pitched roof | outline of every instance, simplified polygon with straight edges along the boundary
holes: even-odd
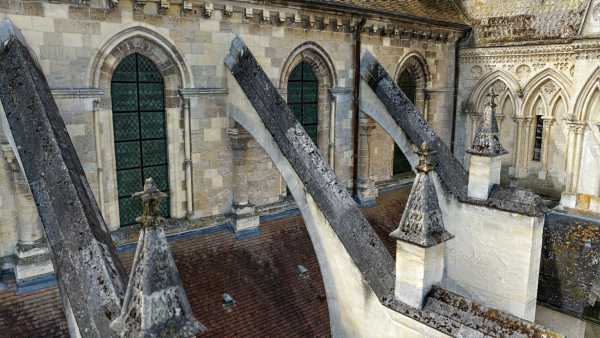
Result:
[[[430,19],[432,20],[452,23],[465,24],[465,20],[460,10],[452,0],[405,0],[401,1],[379,0],[324,0],[320,2],[334,3],[345,6],[351,6],[379,12],[385,12],[394,15],[403,15]]]
[[[169,243],[194,315],[207,326],[208,331],[198,337],[204,338],[239,337],[249,338],[276,337],[300,338],[305,337],[331,337],[331,330],[325,288],[316,255],[309,236],[301,217],[262,222],[259,235],[241,241],[224,226],[205,228],[175,236],[176,240]],[[8,289],[0,292],[0,336],[62,338],[68,337],[68,330],[58,289],[54,287],[31,293],[17,294],[13,276]],[[129,244],[119,250],[128,249],[118,254],[128,270],[132,265],[134,253]],[[223,307],[223,293],[229,293],[238,303],[229,311]],[[307,276],[299,277],[298,264],[309,270]]]

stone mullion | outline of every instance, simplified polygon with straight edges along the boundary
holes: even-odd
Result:
[[[551,128],[555,118],[549,117],[544,117],[542,121],[543,121],[542,147],[541,151],[542,151],[541,161],[542,165],[542,169],[544,176],[547,174],[548,170],[549,163],[548,162],[550,138],[551,138]]]
[[[573,189],[576,193],[578,189],[581,161],[583,150],[583,140],[585,127],[585,123],[581,123],[575,130],[575,150],[574,154],[575,158],[574,162],[573,181]]]
[[[521,117],[516,117],[517,129],[515,147],[514,163],[515,171],[515,176],[520,177],[524,176],[524,172],[527,167],[527,163],[523,159],[527,156],[528,150],[527,143],[528,137],[527,128],[529,123],[527,122],[532,119]]]
[[[577,192],[577,183],[579,174],[577,171],[579,166],[577,160],[581,151],[581,141],[579,141],[580,135],[583,136],[583,132],[584,124],[579,122],[569,121],[567,123],[569,128],[568,135],[566,173],[566,185],[565,192],[569,194],[573,194]]]
[[[372,135],[372,132],[376,126],[374,121],[370,118],[363,115],[360,119],[359,124],[359,145],[358,143],[359,150],[358,173],[357,179],[359,199],[361,203],[373,201],[377,196],[377,190],[374,181],[371,177],[370,173],[371,161],[369,139]]]

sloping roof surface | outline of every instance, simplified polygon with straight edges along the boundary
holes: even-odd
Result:
[[[323,0],[319,2],[363,8],[363,9],[381,12],[385,12],[392,15],[403,15],[424,18],[432,20],[460,24],[465,24],[465,20],[459,9],[455,5],[452,0],[362,0]]]
[[[207,326],[208,331],[198,337],[207,338],[240,337],[249,338],[279,337],[294,338],[314,337],[323,338],[331,336],[327,301],[323,282],[316,256],[305,226],[299,217],[261,223],[260,235],[244,240],[237,240],[235,235],[222,227],[217,227],[213,232],[206,235],[185,237],[169,243],[195,317]],[[63,338],[68,337],[67,325],[57,287],[26,294],[15,294],[14,279],[9,282],[9,289],[0,292],[0,337]],[[132,264],[134,252],[130,250],[119,255],[128,270]],[[225,308],[223,302],[223,293],[229,293],[238,304],[229,309]],[[298,275],[298,264],[308,269],[306,278]]]

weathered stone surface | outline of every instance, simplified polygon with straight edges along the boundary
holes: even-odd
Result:
[[[600,221],[582,218],[559,212],[549,212],[544,227],[543,250],[540,273],[538,299],[542,304],[547,305],[560,311],[581,318],[585,315],[600,319],[600,306],[594,306],[596,302],[597,284],[600,279]]]
[[[369,51],[365,52],[361,61],[361,76],[381,101],[389,113],[406,135],[409,141],[415,145],[427,142],[436,153],[431,160],[436,166],[436,172],[440,178],[443,188],[462,202],[480,205],[531,216],[541,216],[546,209],[538,196],[526,190],[511,187],[507,188],[494,185],[487,200],[477,200],[467,196],[468,179],[467,174],[463,166],[452,154],[446,145],[428,124],[410,101],[400,89],[384,68]]]
[[[161,200],[168,196],[164,193],[159,191],[152,178],[148,178],[144,186],[144,191],[134,194],[144,205],[144,214],[136,219],[142,226],[138,241],[126,294],[120,316],[110,326],[122,337],[170,337],[189,338],[206,331],[205,327],[194,318],[174,260],[169,247],[164,229],[164,220],[160,216],[159,204]]]
[[[465,170],[459,162],[455,160],[449,149],[429,125],[383,67],[368,50],[361,59],[361,77],[366,81],[413,144],[418,145],[427,142],[435,153],[432,157],[432,161],[436,166],[436,171],[440,177],[446,189],[459,198],[466,196],[467,176]]]
[[[493,87],[488,95],[490,97],[490,101],[484,110],[482,118],[475,135],[471,148],[467,152],[473,155],[486,156],[500,156],[508,153],[504,148],[500,142],[499,135],[499,130],[496,115],[496,109],[497,105],[494,99],[499,95],[495,94]]]
[[[164,227],[143,229],[140,233],[130,279],[121,314],[113,323],[113,329],[122,337],[193,337],[205,331],[205,327],[194,319],[191,308],[184,290],[166,239]]]
[[[564,336],[543,327],[510,315],[498,310],[486,307],[441,288],[433,287],[427,298],[424,308],[420,310],[393,299],[384,300],[385,305],[407,316],[434,328],[453,337],[509,337],[513,338],[538,337],[558,338]]]
[[[442,214],[439,205],[435,185],[429,173],[434,168],[429,162],[429,156],[432,154],[425,142],[420,149],[420,162],[417,168],[417,172],[409,198],[407,202],[407,206],[400,222],[399,227],[389,235],[398,240],[424,247],[430,247],[439,244],[452,238],[453,236],[445,230]]]
[[[288,107],[241,38],[236,38],[232,43],[229,54],[224,62],[237,80],[283,153],[303,182],[307,190],[312,196],[367,282],[379,297],[390,294],[394,286],[394,261],[345,188],[338,181],[336,176],[327,164],[320,152]]]
[[[11,22],[3,21],[0,26],[0,100],[6,114],[6,121],[12,133],[11,143],[18,153],[19,161],[25,173],[40,215],[52,253],[52,258],[66,308],[69,302],[81,336],[86,337],[112,337],[109,322],[118,315],[124,290],[124,271],[118,259],[106,225],[101,215],[63,121],[52,96],[45,77],[22,36]]]

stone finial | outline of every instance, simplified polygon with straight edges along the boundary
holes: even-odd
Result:
[[[129,282],[120,314],[112,323],[111,327],[119,337],[193,337],[205,331],[205,327],[194,318],[174,260],[171,254],[163,227],[156,226],[162,223],[159,214],[159,207],[161,200],[167,196],[158,190],[152,178],[148,178],[145,183],[143,192],[133,194],[144,203],[144,210],[143,215],[137,219],[142,225],[132,267]]]
[[[429,173],[434,169],[431,159],[432,152],[428,144],[423,143],[417,153],[420,157],[416,175],[411,192],[408,199],[407,205],[398,228],[389,235],[398,240],[411,243],[423,247],[430,247],[446,241],[454,237],[445,230],[434,184]]]
[[[501,144],[499,138],[499,130],[496,117],[496,109],[497,105],[495,100],[498,96],[493,88],[487,95],[489,98],[489,102],[484,109],[483,115],[474,138],[471,148],[467,152],[474,155],[493,157],[503,155],[508,153]]]
[[[160,191],[152,178],[147,178],[144,185],[144,191],[133,194],[133,197],[138,198],[142,201],[144,207],[143,210],[143,215],[137,218],[136,221],[144,228],[155,226],[159,225],[163,220],[160,216],[160,212],[159,208],[162,200],[167,197],[166,193]]]
[[[435,168],[431,162],[431,156],[436,152],[431,150],[429,144],[423,143],[416,152],[417,155],[419,155],[419,162],[416,168],[418,172],[424,173],[426,174]]]

